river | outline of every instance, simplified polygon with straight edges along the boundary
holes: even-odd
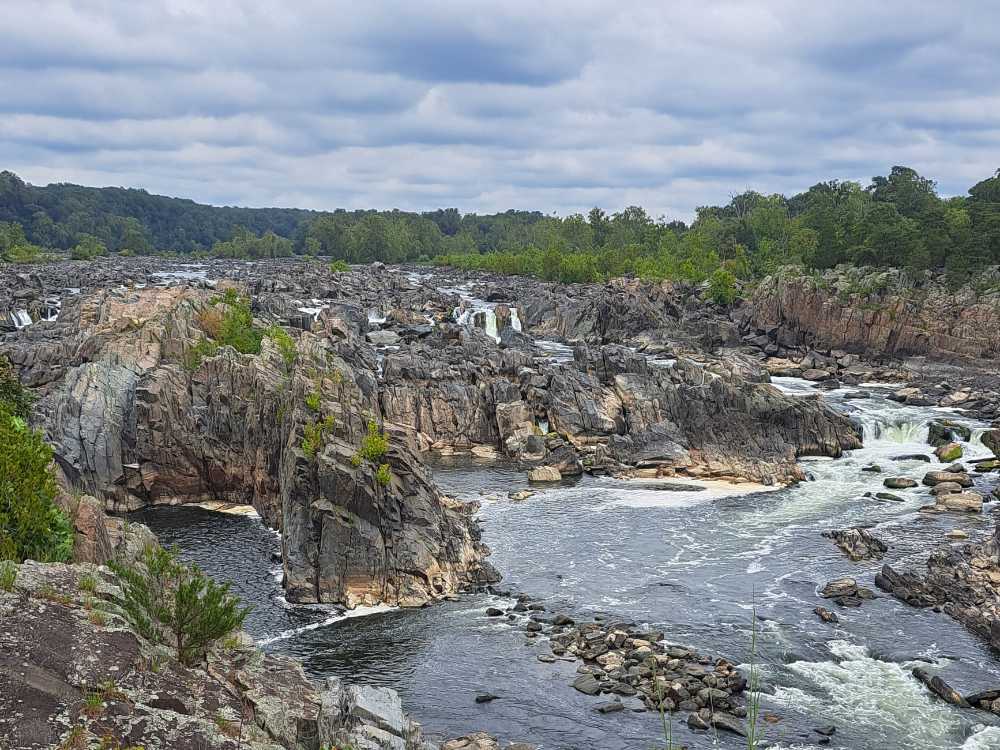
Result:
[[[902,406],[888,399],[890,384],[823,392],[822,397],[864,425],[864,447],[837,459],[803,459],[811,479],[795,486],[765,491],[708,483],[699,491],[665,490],[655,482],[588,477],[546,488],[521,503],[507,499],[508,493],[528,486],[523,471],[469,458],[433,463],[436,481],[448,495],[482,502],[479,518],[505,586],[544,599],[548,608],[583,619],[599,614],[664,629],[669,640],[742,663],[758,662],[767,687],[762,710],[780,719],[767,727],[764,741],[779,748],[805,750],[821,747],[817,727],[837,727],[827,747],[873,750],[983,750],[1000,747],[1000,724],[986,713],[944,705],[909,674],[915,665],[929,668],[964,693],[1000,686],[1000,666],[986,645],[944,614],[914,609],[884,594],[856,609],[838,609],[839,625],[822,624],[812,610],[825,602],[815,593],[826,581],[849,574],[870,588],[882,562],[851,562],[821,532],[864,524],[890,545],[886,563],[922,566],[927,554],[953,528],[980,535],[994,525],[990,504],[983,514],[923,514],[917,509],[932,500],[924,487],[898,491],[902,504],[863,496],[881,490],[885,476],[920,477],[938,467],[926,442],[928,422],[943,416],[968,424],[975,432],[965,458],[989,455],[975,434],[985,426],[939,408]],[[395,688],[429,737],[441,738],[483,729],[506,739],[532,742],[547,750],[663,748],[659,717],[649,712],[602,715],[592,709],[597,701],[570,688],[576,664],[539,662],[545,639],[527,640],[521,625],[485,616],[487,606],[511,604],[482,593],[416,611],[365,609],[346,614],[332,606],[288,606],[280,585],[280,538],[255,519],[181,507],[152,510],[138,515],[167,543],[232,588],[255,608],[244,626],[266,649],[299,657],[311,674]],[[691,732],[680,715],[673,721],[673,741],[695,748],[745,748],[745,740],[733,735]],[[458,317],[496,333],[493,309],[464,287],[442,288],[466,301]],[[816,398],[815,386],[802,380],[775,377],[773,384],[796,398]],[[573,353],[562,343],[538,341],[539,355],[567,361]],[[932,462],[893,459],[914,453],[931,456]],[[500,696],[487,704],[473,702],[480,691]],[[873,463],[883,467],[880,474],[860,471]]]
[[[862,497],[866,491],[878,491],[886,475],[919,477],[939,464],[891,459],[904,453],[928,453],[926,423],[944,410],[901,406],[886,399],[887,389],[874,387],[868,400],[847,400],[843,389],[823,396],[865,424],[865,447],[836,460],[804,460],[813,480],[779,490],[745,494],[727,486],[684,492],[658,490],[654,484],[589,477],[542,491],[522,503],[506,499],[508,491],[527,486],[523,472],[471,460],[436,463],[435,477],[446,493],[480,501],[484,536],[507,586],[545,599],[549,607],[584,618],[598,613],[665,629],[669,640],[745,663],[750,659],[753,615],[757,613],[757,658],[772,693],[763,697],[764,710],[781,718],[767,729],[766,740],[788,748],[817,748],[814,729],[828,724],[838,728],[829,747],[898,749],[1000,748],[1000,728],[983,726],[987,714],[954,708],[935,699],[908,674],[914,665],[929,666],[963,693],[1000,685],[1000,669],[986,646],[946,615],[914,609],[883,595],[857,609],[840,610],[840,625],[822,624],[811,610],[820,603],[816,589],[829,579],[850,574],[869,586],[881,562],[851,562],[820,532],[859,524],[870,525],[891,546],[886,561],[918,565],[950,528],[982,533],[992,524],[991,515],[921,514],[916,510],[930,499],[922,489],[899,491],[903,504]],[[649,748],[662,738],[655,714],[626,712],[605,716],[593,711],[594,700],[570,688],[575,664],[538,662],[544,641],[529,641],[518,626],[484,616],[495,597],[477,594],[417,611],[367,611],[347,619],[333,607],[288,607],[276,575],[279,539],[257,520],[187,508],[165,508],[141,514],[166,544],[177,544],[185,558],[197,562],[255,606],[245,626],[267,649],[300,657],[310,673],[396,688],[430,736],[459,735],[478,728],[553,750],[576,748]],[[742,747],[739,737],[690,733],[678,716],[673,737],[693,748]],[[779,388],[807,398],[813,388],[804,381],[778,380]],[[484,690],[500,696],[489,704],[474,704],[474,695]],[[871,462],[883,466],[883,475],[860,471]],[[974,437],[969,455],[987,455]]]

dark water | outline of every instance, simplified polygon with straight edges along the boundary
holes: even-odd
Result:
[[[522,473],[471,461],[437,465],[436,479],[448,494],[482,501],[483,532],[507,586],[545,599],[548,607],[582,618],[599,613],[664,629],[668,639],[741,662],[749,660],[754,612],[757,617],[757,657],[773,695],[764,696],[764,710],[782,717],[765,738],[783,748],[817,748],[813,728],[832,724],[838,728],[829,747],[903,750],[1000,748],[1000,732],[982,712],[956,709],[935,700],[909,674],[914,665],[930,667],[963,693],[1000,685],[1000,666],[984,645],[945,615],[912,609],[886,596],[842,612],[839,626],[823,625],[813,613],[819,585],[832,578],[850,574],[869,587],[881,563],[852,563],[821,535],[822,530],[869,523],[891,546],[886,562],[919,564],[950,528],[964,528],[976,537],[996,523],[990,505],[984,515],[923,515],[915,511],[929,499],[922,489],[905,491],[906,503],[883,503],[860,497],[864,491],[880,489],[883,476],[861,473],[861,467],[876,461],[894,475],[919,476],[937,464],[892,462],[891,455],[927,451],[926,422],[940,410],[901,407],[881,398],[840,402],[866,426],[866,447],[840,460],[805,462],[815,480],[777,491],[734,495],[732,487],[711,487],[699,492],[666,492],[652,484],[591,478],[543,491],[520,504],[506,499],[507,492],[526,485]],[[569,688],[576,664],[542,664],[536,657],[547,650],[544,640],[529,641],[518,627],[484,617],[484,608],[498,600],[481,594],[417,611],[389,611],[341,620],[331,607],[286,607],[271,559],[278,538],[252,519],[175,508],[146,513],[144,519],[162,537],[256,605],[246,627],[270,649],[300,657],[311,673],[394,687],[430,736],[454,736],[483,728],[508,740],[534,741],[547,750],[649,748],[662,741],[658,717],[649,713],[596,714],[595,700]],[[689,733],[680,717],[674,723],[674,739],[693,748],[745,748],[740,737]],[[475,705],[474,695],[485,690],[501,696],[490,704]],[[786,389],[807,392],[802,382],[784,382]],[[986,454],[974,438],[971,454]]]

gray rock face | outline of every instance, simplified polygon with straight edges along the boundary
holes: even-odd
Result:
[[[867,529],[855,527],[847,529],[825,532],[824,535],[830,538],[847,554],[850,559],[855,561],[875,559],[882,559],[888,548],[888,544],[873,536]]]
[[[993,648],[1000,648],[1000,555],[1000,525],[982,543],[948,544],[933,550],[928,558],[925,572],[899,571],[886,564],[875,582],[878,587],[907,603],[917,607],[940,606],[945,612],[988,641]]]
[[[65,485],[91,493],[111,509],[132,509],[148,505],[215,500],[252,504],[269,524],[282,528],[286,583],[290,600],[342,602],[350,606],[380,602],[414,606],[498,577],[483,560],[487,553],[469,507],[442,497],[407,441],[408,436],[389,427],[390,449],[378,462],[352,463],[372,420],[383,421],[376,385],[375,356],[360,338],[366,321],[349,308],[342,318],[327,309],[321,317],[322,333],[299,333],[296,363],[289,368],[271,339],[265,337],[260,355],[243,355],[225,346],[193,367],[187,364],[193,344],[206,336],[202,320],[210,310],[211,291],[181,286],[125,290],[103,289],[82,296],[57,324],[41,324],[0,344],[26,380],[44,392],[36,413],[53,445]],[[316,430],[330,420],[311,456],[303,449],[307,429]],[[308,393],[322,394],[318,414],[303,404]],[[382,484],[375,476],[380,463],[386,463],[391,481]],[[278,305],[274,297],[264,296],[261,305]]]

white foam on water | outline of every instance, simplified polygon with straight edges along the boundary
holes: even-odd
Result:
[[[1000,750],[1000,727],[991,726],[986,728],[978,724],[979,728],[961,745],[961,750]]]
[[[779,490],[781,486],[768,486],[752,483],[733,484],[728,482],[711,480],[630,479],[632,480],[620,480],[620,487],[629,491],[618,493],[612,501],[604,504],[602,508],[609,509],[624,507],[637,508],[679,508],[699,505],[716,499]],[[659,489],[655,487],[644,489],[642,484],[669,484],[674,482],[699,488],[689,490]]]
[[[962,723],[954,708],[933,697],[929,691],[913,677],[910,671],[917,664],[887,662],[870,657],[864,647],[842,640],[832,640],[826,644],[834,660],[820,662],[798,661],[786,665],[804,684],[813,686],[811,690],[779,686],[773,696],[762,696],[763,700],[781,705],[791,705],[813,716],[822,716],[831,723],[850,726],[871,738],[872,747],[881,747],[883,737],[909,736],[913,747],[928,748],[957,748],[953,738],[961,731]]]
[[[32,318],[26,310],[21,309],[13,311],[12,315],[12,319],[16,329],[20,330],[32,324]]]
[[[367,616],[392,611],[398,608],[386,605],[364,606],[338,613],[318,622],[284,631],[275,636],[259,640],[258,645],[262,646],[289,639],[303,633],[322,628],[347,619]]]

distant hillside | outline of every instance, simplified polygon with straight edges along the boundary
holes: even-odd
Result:
[[[210,248],[215,242],[229,239],[235,226],[243,226],[257,234],[269,231],[292,239],[303,225],[319,213],[301,209],[216,207],[197,203],[191,200],[150,194],[146,190],[111,187],[97,188],[61,183],[40,187],[26,183],[11,171],[0,172],[0,221],[21,223],[29,241],[44,247],[67,249],[75,245],[81,234],[90,234],[100,239],[110,250],[129,249],[142,253],[153,249],[186,252]]]

